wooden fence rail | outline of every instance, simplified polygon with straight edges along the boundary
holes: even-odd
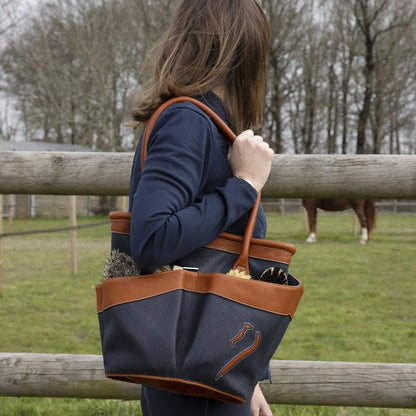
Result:
[[[263,196],[283,198],[356,198],[393,199],[416,199],[416,156],[412,155],[276,155],[274,161],[270,177],[263,191]],[[21,152],[0,152],[0,194],[113,195],[127,195],[129,191],[130,172],[133,153],[65,152]]]
[[[394,364],[372,363],[295,361],[271,360],[272,383],[262,382],[262,388],[269,403],[280,404],[352,406],[403,408],[416,408],[416,364]],[[0,396],[12,396],[90,398],[97,398],[135,400],[140,397],[140,385],[109,380],[105,378],[101,355],[40,354],[20,353],[0,353]]]

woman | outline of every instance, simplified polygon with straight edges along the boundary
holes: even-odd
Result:
[[[131,250],[134,259],[143,271],[149,273],[166,264],[170,264],[214,240],[224,231],[242,235],[251,208],[268,177],[274,153],[262,138],[249,129],[260,125],[262,117],[266,88],[266,58],[269,45],[269,27],[258,0],[183,0],[173,18],[170,26],[157,45],[153,55],[154,65],[152,76],[133,103],[132,112],[135,125],[146,122],[160,105],[169,98],[185,95],[197,98],[212,108],[236,132],[242,132],[231,147],[206,114],[189,102],[174,104],[162,113],[152,131],[146,160],[142,172],[140,166],[140,144],[137,148],[132,170],[130,197],[131,225]],[[144,386],[142,390],[142,407],[144,416],[181,415],[250,415],[268,416],[272,414],[258,384],[254,389],[252,400],[242,405],[229,404],[209,399],[179,395]],[[265,238],[266,226],[264,212],[260,209],[253,237]]]

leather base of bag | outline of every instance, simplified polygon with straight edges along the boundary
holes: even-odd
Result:
[[[179,270],[160,274],[108,279],[96,287],[98,312],[106,376],[113,379],[143,384],[182,394],[207,397],[234,403],[242,403],[251,396],[260,374],[272,357],[288,326],[303,292],[303,285],[290,275],[288,286],[252,280],[246,280],[217,273],[204,274],[185,270]]]

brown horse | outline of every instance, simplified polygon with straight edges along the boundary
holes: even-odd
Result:
[[[374,227],[376,214],[375,203],[373,200],[361,199],[350,200],[338,199],[302,199],[303,206],[308,214],[310,233],[306,241],[308,243],[313,243],[317,242],[316,223],[317,225],[317,208],[327,211],[341,211],[352,208],[358,217],[361,225],[361,244],[369,244],[370,234]]]

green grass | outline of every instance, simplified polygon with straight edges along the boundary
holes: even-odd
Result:
[[[291,263],[291,272],[305,284],[305,294],[283,341],[275,355],[276,359],[306,360],[416,363],[416,308],[414,291],[416,266],[416,216],[378,214],[376,230],[368,246],[361,246],[352,232],[352,214],[320,214],[318,221],[318,243],[314,245],[303,244],[307,234],[304,230],[303,215],[268,216],[269,229],[268,238],[294,243],[298,249]],[[2,297],[0,301],[0,352],[26,352],[100,354],[99,332],[95,311],[95,296],[94,285],[100,282],[104,264],[110,245],[108,224],[78,231],[78,275],[70,275],[69,232],[3,238],[3,253]],[[0,398],[0,416],[44,415],[63,416],[140,415],[140,403],[110,400],[43,399],[36,398]],[[400,416],[415,415],[415,410],[405,410],[301,406],[273,406],[274,414],[287,416],[326,415]],[[51,219],[47,220],[15,220],[13,231],[64,227],[68,224],[68,220]],[[79,224],[102,221],[106,218],[79,218]]]
[[[292,259],[291,272],[305,284],[305,293],[291,325],[277,353],[277,358],[285,359],[382,362],[416,362],[415,280],[416,270],[416,217],[379,215],[376,229],[368,246],[359,245],[359,236],[353,236],[350,215],[321,215],[318,224],[318,243],[314,245],[303,244],[305,237],[301,216],[269,217],[269,237],[295,243],[298,251]],[[400,350],[400,356],[395,355]]]

